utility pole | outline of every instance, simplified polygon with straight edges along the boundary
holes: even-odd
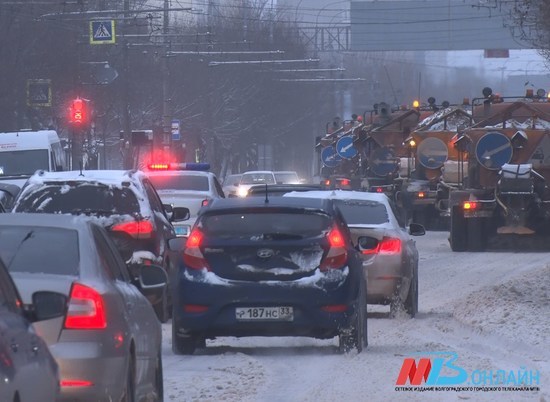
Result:
[[[170,88],[169,82],[170,80],[169,57],[169,49],[170,45],[169,38],[169,0],[164,0],[163,27],[164,54],[162,60],[162,66],[163,88],[162,94],[163,98],[162,105],[163,144],[164,148],[169,147],[170,151],[173,151],[172,146],[172,140],[171,129],[172,123],[171,104],[171,100],[169,96]]]
[[[130,79],[129,75],[128,46],[125,38],[122,44],[123,48],[123,95],[123,110],[122,114],[123,124],[123,136],[124,140],[122,145],[123,147],[123,169],[132,169],[134,163],[133,159],[132,138],[130,115],[130,98],[129,93]],[[130,10],[130,4],[129,0],[124,0],[124,11],[127,12]],[[128,33],[129,24],[126,20],[124,24],[124,34]]]

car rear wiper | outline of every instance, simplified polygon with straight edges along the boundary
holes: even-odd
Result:
[[[268,233],[264,233],[261,235],[264,239],[269,240],[278,240],[297,239],[302,239],[303,237],[304,236],[298,234],[292,233],[286,233],[270,232]]]

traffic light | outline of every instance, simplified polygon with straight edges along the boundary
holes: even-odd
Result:
[[[75,98],[71,103],[69,121],[73,124],[79,126],[83,125],[86,121],[88,116],[87,115],[86,105],[83,99],[79,98]]]

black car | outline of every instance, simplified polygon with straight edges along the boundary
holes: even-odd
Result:
[[[28,402],[41,400],[46,401],[55,401],[59,393],[59,369],[44,340],[38,336],[30,323],[63,316],[65,311],[64,304],[64,296],[55,292],[41,291],[35,292],[32,297],[33,305],[23,305],[18,291],[2,260],[0,260],[0,401],[13,401]]]
[[[325,339],[339,336],[340,350],[347,351],[355,347],[359,352],[367,345],[366,294],[366,281],[358,251],[353,246],[349,231],[340,212],[331,200],[276,197],[265,199],[261,197],[216,199],[201,212],[184,248],[182,265],[178,271],[172,323],[173,333],[172,344],[175,354],[191,354],[198,347],[205,347],[205,340],[221,336],[304,336]]]
[[[33,175],[21,191],[11,212],[71,214],[92,216],[107,229],[127,265],[135,275],[142,264],[158,264],[167,271],[169,278],[173,278],[180,255],[172,252],[168,247],[168,240],[177,236],[169,218],[178,219],[177,213],[188,209],[180,208],[169,215],[152,184],[142,171],[105,170],[89,170],[87,171],[47,172],[42,171]],[[169,320],[171,291],[167,290],[162,299],[153,302],[157,314],[162,322]]]

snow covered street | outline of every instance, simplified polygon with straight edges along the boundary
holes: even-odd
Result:
[[[411,320],[405,316],[394,319],[389,318],[389,307],[369,306],[369,348],[360,355],[353,353],[342,355],[337,352],[338,339],[318,340],[307,338],[222,338],[207,342],[207,350],[199,350],[194,356],[175,356],[171,350],[171,323],[164,324],[163,352],[165,387],[165,401],[252,401],[256,402],[291,401],[331,402],[336,401],[438,401],[442,400],[499,401],[550,401],[550,252],[517,253],[505,251],[452,253],[448,244],[446,232],[429,232],[424,236],[416,238],[420,255],[419,276],[420,299],[418,316]],[[540,387],[539,391],[500,391],[443,390],[418,392],[423,387],[403,385],[413,391],[396,391],[396,382],[405,358],[433,357],[434,352],[454,352],[458,356],[453,365],[470,374],[468,380],[455,387],[489,387],[504,371],[508,380],[511,372],[527,381],[526,386]],[[458,372],[446,365],[441,372],[442,376],[454,377]],[[507,382],[506,386],[516,386],[520,383]],[[492,378],[481,379],[489,372]]]

